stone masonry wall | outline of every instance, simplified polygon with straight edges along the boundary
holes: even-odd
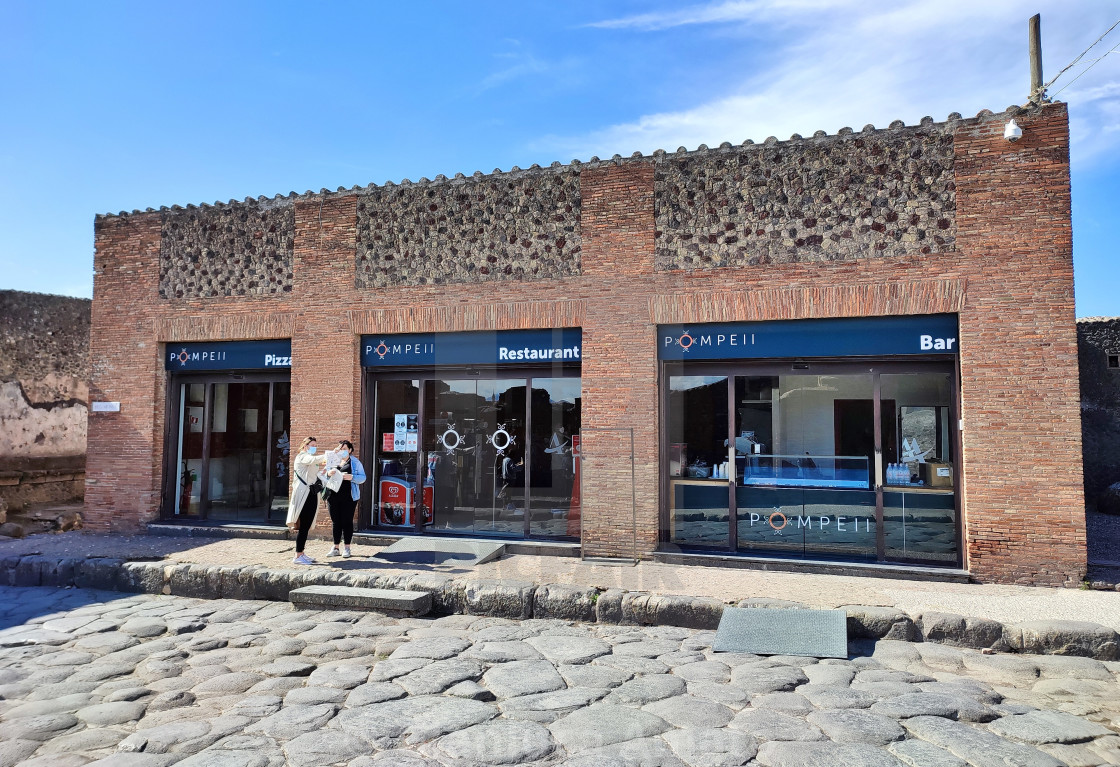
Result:
[[[569,168],[562,171],[527,171],[489,176],[379,187],[359,197],[357,204],[357,288],[375,289],[389,286],[556,279],[581,273],[581,202],[579,173]]]
[[[832,261],[917,253],[928,254],[952,252],[956,245],[953,131],[950,124],[933,125],[931,119],[920,127],[850,133],[778,142],[772,138],[762,145],[730,146],[684,155],[665,155],[658,158],[656,182],[657,268],[686,270],[752,266],[774,263]]]
[[[236,202],[220,205],[166,210],[161,215],[160,281],[159,290],[161,298],[179,299],[282,294],[292,290],[293,206],[288,199]]]
[[[1077,323],[1081,402],[1081,417],[1086,497],[1092,504],[1103,489],[1120,480],[1120,369],[1107,368],[1107,354],[1120,354],[1120,317],[1081,319]]]

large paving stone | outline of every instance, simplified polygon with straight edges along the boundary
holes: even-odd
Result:
[[[1104,662],[1089,658],[1070,656],[1034,656],[1033,660],[1038,666],[1043,677],[1050,678],[1071,678],[1102,681],[1113,681],[1113,677]]]
[[[74,647],[80,650],[87,650],[98,653],[105,654],[122,650],[139,645],[139,640],[128,634],[116,631],[109,631],[85,636],[75,642]]]
[[[807,721],[819,728],[835,742],[883,745],[904,739],[905,731],[896,720],[864,710],[845,709],[829,711],[817,711],[807,715]]]
[[[332,687],[312,686],[293,689],[284,696],[283,701],[284,706],[303,705],[336,704],[340,705],[346,700],[349,690]]]
[[[388,681],[412,672],[425,666],[432,661],[425,658],[390,658],[376,663],[371,670],[368,678],[369,682],[377,682]]]
[[[109,726],[139,720],[143,715],[146,709],[146,704],[138,702],[111,702],[92,705],[76,711],[76,716],[88,726]]]
[[[120,627],[120,631],[141,638],[150,638],[162,635],[167,632],[168,628],[167,624],[163,621],[149,618],[136,618],[124,622]]]
[[[351,689],[345,701],[347,707],[351,708],[398,699],[403,697],[407,694],[402,687],[392,682],[370,682]]]
[[[1004,717],[991,723],[988,728],[995,734],[1015,740],[1036,745],[1052,743],[1078,743],[1113,734],[1108,729],[1083,718],[1055,711],[1036,711],[1027,714]]]
[[[753,738],[744,733],[726,729],[704,728],[686,728],[667,731],[662,737],[680,758],[691,767],[737,767],[748,764],[757,752],[757,746]]]
[[[614,645],[612,652],[616,655],[647,658],[653,658],[679,650],[681,645],[680,641],[657,639],[646,639],[646,640]]]
[[[533,647],[542,655],[553,663],[575,665],[586,664],[595,658],[611,653],[611,646],[601,640],[584,636],[564,636],[546,635],[527,638],[524,642]]]
[[[745,732],[760,742],[773,741],[817,741],[825,739],[825,735],[815,726],[802,719],[778,712],[750,709],[738,713],[728,725],[732,728]]]
[[[118,748],[122,752],[165,754],[187,743],[198,743],[211,734],[211,724],[205,721],[195,720],[182,720],[138,730],[121,741]],[[204,744],[209,746],[217,737]]]
[[[477,643],[463,653],[461,657],[473,659],[489,663],[502,663],[523,660],[538,660],[542,658],[542,654],[532,645],[523,641],[498,641],[492,642]]]
[[[442,692],[457,683],[466,680],[478,680],[483,674],[483,667],[481,663],[461,656],[457,658],[435,661],[402,677],[393,680],[411,695],[427,695]]]
[[[766,742],[760,747],[756,759],[763,767],[899,767],[899,761],[887,752],[869,745],[848,743],[820,743]]]
[[[638,709],[606,703],[598,703],[579,710],[552,723],[549,728],[555,738],[570,752],[574,752],[657,735],[669,729],[670,725],[658,716]]]
[[[1062,762],[1032,747],[1007,740],[996,735],[955,721],[939,717],[922,716],[903,720],[903,725],[912,735],[942,748],[963,759],[974,767],[1006,767],[1011,764],[1020,767],[1063,767]]]
[[[856,668],[846,665],[824,664],[816,664],[804,668],[803,672],[811,685],[834,687],[849,687],[856,673]]]
[[[570,757],[561,764],[565,767],[687,767],[661,737],[649,737],[620,742],[606,746],[589,749]]]
[[[606,703],[636,706],[643,706],[658,700],[681,695],[686,692],[686,685],[683,679],[669,674],[654,674],[634,678],[611,691],[605,700]]]
[[[574,687],[560,690],[506,699],[498,704],[505,718],[530,720],[538,722],[548,723],[600,699],[607,694],[607,690],[599,688]]]
[[[414,639],[399,647],[391,653],[390,659],[423,658],[434,660],[440,660],[456,656],[472,645],[468,640],[452,636],[440,636]]]
[[[1012,649],[1025,653],[1083,656],[1108,661],[1120,659],[1120,635],[1115,631],[1099,624],[1087,622],[1054,620],[1027,622],[1010,627],[1006,633]]]
[[[567,683],[571,687],[614,688],[631,679],[633,675],[626,671],[607,666],[599,666],[590,664],[582,665],[561,665],[556,668]]]
[[[284,700],[278,695],[251,695],[246,697],[238,697],[236,703],[228,709],[228,713],[247,717],[251,719],[260,719],[275,713],[280,710]]]
[[[215,676],[200,683],[191,688],[195,695],[199,697],[221,695],[226,695],[243,693],[265,678],[262,674],[252,672],[242,671]]]
[[[258,671],[268,677],[303,677],[308,676],[315,671],[317,667],[315,663],[291,656],[280,656],[273,661],[260,666]]]
[[[963,664],[972,674],[992,684],[1030,687],[1041,677],[1040,668],[1033,658],[1006,654],[984,655],[976,653],[967,653],[962,656]]]
[[[795,715],[804,715],[815,709],[814,705],[805,697],[799,693],[782,692],[778,693],[769,693],[752,697],[751,704],[752,708],[778,711]]]
[[[321,686],[336,687],[342,689],[351,689],[366,682],[370,674],[370,667],[366,665],[341,662],[317,668],[307,679],[307,684],[313,686]]]
[[[795,690],[815,707],[822,709],[868,708],[879,701],[879,697],[865,691],[839,686],[809,684],[800,686]]]
[[[750,695],[735,685],[706,682],[688,682],[687,687],[687,693],[693,695],[705,698],[727,706],[736,711],[745,707],[750,699]]]
[[[666,674],[670,672],[669,666],[657,659],[634,656],[624,656],[609,654],[593,659],[592,664],[606,666],[626,671],[636,675],[643,675]]]
[[[493,692],[498,699],[503,699],[555,690],[565,687],[564,681],[549,661],[516,661],[495,666],[488,670],[482,677],[482,683]]]
[[[87,767],[166,767],[179,762],[180,756],[178,755],[147,753],[118,753],[87,763]]]
[[[15,738],[10,736],[6,733],[4,739],[0,740],[0,764],[4,767],[12,767],[28,758],[43,745],[40,741]]]
[[[935,693],[912,693],[883,700],[871,706],[871,712],[897,719],[903,719],[918,716],[937,716],[973,722],[987,722],[997,718],[997,714],[988,706],[968,697]]]
[[[908,739],[890,744],[887,749],[898,758],[901,762],[909,767],[969,767],[965,761],[934,745],[918,739]]]
[[[735,667],[732,671],[731,683],[739,687],[752,696],[774,692],[792,691],[798,686],[805,683],[809,680],[799,668],[787,666],[776,666],[744,665]]]
[[[356,757],[371,752],[371,747],[368,742],[350,733],[327,730],[321,730],[303,734],[285,743],[283,749],[288,764],[294,767],[314,767],[348,761]]]
[[[319,704],[317,705],[295,705],[285,707],[278,712],[254,723],[245,728],[245,732],[249,734],[257,733],[279,739],[289,739],[308,732],[317,731],[333,718],[338,709],[336,704]]]
[[[185,690],[174,690],[172,691],[162,692],[149,701],[147,711],[154,712],[178,708],[191,705],[195,703],[196,697],[192,692]]]
[[[548,729],[534,722],[522,721],[494,720],[445,735],[435,742],[435,747],[453,760],[467,764],[486,764],[490,765],[519,764],[545,758],[555,750],[556,743]]]
[[[78,718],[70,713],[60,712],[16,719],[3,722],[4,739],[35,741],[43,742],[62,734],[80,724]]]
[[[490,720],[499,714],[498,708],[490,703],[442,696],[420,696],[363,706],[343,711],[331,722],[331,726],[368,740],[376,747],[383,750],[394,747],[401,741],[410,745],[423,743],[445,734],[463,729]]]
[[[42,700],[19,704],[3,712],[3,719],[8,720],[26,717],[57,713],[72,713],[91,704],[96,697],[88,693],[75,693],[50,700]]]
[[[735,714],[730,708],[704,698],[688,695],[680,695],[653,702],[644,706],[643,709],[660,717],[675,727],[709,728],[722,727],[732,720]]]
[[[672,673],[689,682],[702,681],[717,683],[727,683],[730,679],[730,668],[722,662],[706,660],[674,666]]]

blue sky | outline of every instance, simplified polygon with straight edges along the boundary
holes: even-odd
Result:
[[[0,288],[90,296],[94,214],[431,176],[649,151],[835,130],[959,112],[967,116],[1025,101],[1027,86],[1026,20],[1041,11],[1046,80],[1120,18],[1116,0],[916,0],[735,0],[696,4],[660,2],[302,3],[284,2],[98,3],[4,0],[0,10]],[[1077,310],[1079,316],[1120,314],[1120,249],[1120,52],[1119,48],[1058,95],[1071,109]],[[1120,40],[1120,27],[1050,90],[1054,93]]]

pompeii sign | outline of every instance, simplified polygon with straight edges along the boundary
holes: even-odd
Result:
[[[661,360],[763,359],[829,357],[863,357],[934,354],[957,354],[959,349],[957,317],[951,314],[890,317],[872,317],[658,326],[658,355]]]
[[[582,330],[577,328],[560,329],[462,332],[453,333],[386,334],[366,335],[361,336],[361,363],[363,367],[463,365],[499,365],[568,362],[580,362],[582,358]]]
[[[223,370],[250,370],[291,369],[291,339],[277,340],[166,344],[165,367],[168,371],[181,372]]]

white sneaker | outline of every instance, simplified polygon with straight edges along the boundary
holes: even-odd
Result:
[[[329,557],[334,557],[339,556],[340,553],[338,547],[332,547],[326,556]]]
[[[350,558],[351,556],[351,551],[350,547],[346,547],[343,549],[342,556],[344,558]]]
[[[300,554],[293,559],[293,563],[297,564],[308,565],[315,564],[315,560],[311,558],[305,554]]]

